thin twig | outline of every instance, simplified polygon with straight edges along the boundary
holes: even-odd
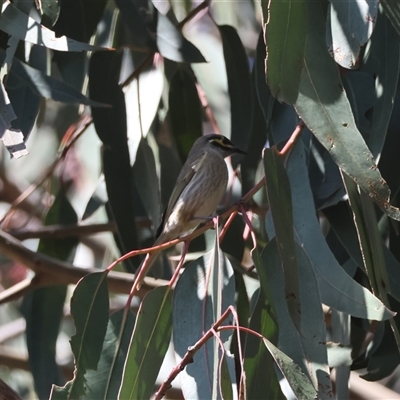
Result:
[[[221,316],[202,337],[194,346],[189,347],[186,353],[179,364],[175,367],[173,369],[166,380],[163,383],[155,395],[155,400],[160,400],[165,395],[167,391],[171,386],[172,381],[174,380],[181,371],[183,371],[186,366],[193,361],[193,357],[196,352],[213,336],[213,332],[222,325],[222,324],[228,317],[231,314],[231,310],[228,308]]]
[[[72,224],[66,225],[55,225],[41,226],[35,229],[17,229],[8,231],[6,232],[19,240],[23,240],[35,238],[43,239],[52,238],[52,239],[59,238],[63,238],[75,236],[76,237],[92,235],[97,233],[106,232],[116,232],[116,226],[114,222],[107,222],[109,223],[104,223],[85,225]]]
[[[296,127],[291,136],[284,146],[281,151],[278,151],[278,154],[282,156],[286,156],[287,157],[293,148],[298,139],[299,139],[303,129],[305,125],[303,120],[300,120]]]
[[[81,268],[65,262],[62,262],[51,257],[32,251],[26,247],[19,241],[10,235],[0,230],[0,253],[12,260],[21,264],[35,272],[35,276],[30,285],[31,289],[36,287],[49,286],[59,284],[75,284],[82,278],[90,273],[99,272],[99,269],[93,268]],[[129,293],[134,281],[134,275],[128,273],[111,271],[108,275],[108,283],[110,291],[121,293]],[[160,279],[146,278],[137,294],[142,297],[151,289],[159,286],[168,284],[168,282]],[[12,287],[0,293],[0,304],[10,300],[10,298],[15,299],[16,293],[22,293],[24,288],[16,286],[16,288]],[[29,286],[27,281],[23,281],[22,286]]]
[[[199,5],[189,12],[187,16],[178,24],[177,28],[181,30],[183,29],[184,25],[194,18],[199,12],[209,7],[210,2],[211,1],[207,0],[203,2],[199,4]]]

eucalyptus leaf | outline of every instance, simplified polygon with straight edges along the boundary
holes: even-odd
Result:
[[[116,312],[111,315],[108,324],[101,355],[98,366],[97,371],[90,370],[86,373],[85,377],[87,381],[87,395],[82,398],[85,400],[95,400],[113,398],[117,398],[123,370],[128,350],[129,343],[134,326],[135,319],[132,313],[129,311],[124,322],[124,311],[123,309]],[[122,336],[119,335],[122,328],[123,330]]]
[[[85,375],[88,370],[96,370],[100,359],[108,322],[109,299],[108,296],[107,277],[108,271],[94,273],[87,275],[78,282],[71,300],[71,313],[74,319],[76,333],[71,338],[71,348],[74,355],[75,363],[74,378],[61,388],[55,387],[54,386],[51,399],[55,399],[62,394],[66,395],[66,399],[70,400],[81,397],[86,394],[86,380]]]
[[[303,59],[306,39],[307,23],[307,1],[301,0],[278,1],[270,2],[263,0],[262,7],[264,22],[265,42],[267,47],[266,58],[266,75],[268,84],[274,97],[289,104],[295,103],[298,95],[300,82],[300,77],[303,67]]]
[[[56,345],[62,319],[64,315],[64,306],[67,290],[67,285],[57,285],[37,289],[25,297],[22,308],[26,321],[26,337],[30,364],[35,383],[35,390],[40,398],[48,398],[53,384],[62,385],[64,381],[56,361]],[[39,241],[38,252],[59,260],[67,262],[73,262],[79,238],[71,237],[63,239],[46,238]],[[64,191],[60,191],[56,197],[44,220],[45,225],[62,225],[73,224],[77,222],[77,215],[68,200]]]
[[[301,77],[299,89],[299,96],[296,101],[295,108],[307,126],[328,151],[338,166],[358,184],[391,218],[400,220],[400,211],[390,204],[390,191],[386,183],[382,178],[372,155],[356,127],[349,103],[342,86],[336,65],[327,52],[322,36],[323,28],[323,16],[320,4],[313,2],[307,2],[308,16],[313,22],[307,35],[304,66]]]
[[[299,143],[293,150],[289,161],[287,170],[291,186],[294,222],[297,241],[303,248],[315,269],[322,302],[333,308],[361,318],[381,320],[390,318],[392,314],[376,297],[346,274],[332,254],[322,234],[319,222],[316,216],[307,174],[303,144]]]
[[[33,44],[44,46],[50,49],[62,51],[85,51],[96,50],[96,47],[91,45],[73,40],[65,36],[57,37],[55,33],[36,22],[35,20],[22,12],[7,0],[4,1],[2,8],[2,12],[0,22],[0,29],[8,34],[17,38]]]
[[[326,23],[327,34],[327,42],[331,52],[336,62],[340,65],[346,68],[356,68],[358,65],[358,59],[361,47],[365,44],[370,37],[374,29],[378,14],[378,0],[370,0],[366,1],[354,0],[330,0],[327,24]]]
[[[153,391],[155,382],[160,368],[169,345],[172,329],[172,293],[170,287],[166,286],[162,286],[154,289],[147,294],[141,303],[127,354],[121,385],[119,391],[118,398],[129,400],[150,398]]]
[[[218,299],[210,297],[213,290],[211,283],[207,287],[207,276],[210,272],[210,268],[220,265],[220,273],[223,279],[223,284],[220,295],[220,309],[224,311],[234,303],[235,292],[233,271],[227,259],[221,253],[219,261],[215,259],[212,250],[204,256],[189,264],[181,276],[174,291],[173,314],[173,340],[176,356],[181,359],[187,351],[188,346],[193,345],[203,336],[205,330],[209,329],[214,321],[214,313],[213,308],[219,305],[214,303]],[[219,350],[215,340],[210,340],[205,344],[203,349],[194,355],[194,362],[186,367],[181,373],[182,390],[186,398],[212,398],[213,386],[219,387],[219,379],[214,384],[213,373],[215,367],[214,356]],[[233,332],[223,331],[220,333],[221,341],[226,342]],[[223,324],[231,324],[231,320],[227,319]],[[219,391],[217,389],[216,398],[221,398]]]

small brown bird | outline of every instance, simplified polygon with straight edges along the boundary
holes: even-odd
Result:
[[[242,154],[247,154],[238,148],[226,137],[218,134],[209,134],[201,137],[196,140],[179,175],[165,212],[164,212],[162,224],[158,230],[158,237],[153,246],[155,246],[188,234],[194,230],[204,219],[213,215],[225,192],[228,180],[228,172],[224,158],[235,153]],[[146,267],[148,271],[160,252],[151,253],[151,258]]]

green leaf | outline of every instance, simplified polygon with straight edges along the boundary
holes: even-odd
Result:
[[[154,23],[150,16],[153,12],[149,8],[149,4],[145,1],[131,0],[127,1],[123,0],[116,0],[116,4],[120,11],[120,15],[128,28],[131,31],[133,44],[143,48],[149,48],[154,51],[157,49],[154,37],[155,35],[155,30]]]
[[[214,251],[210,251],[200,258],[191,263],[185,270],[178,281],[174,291],[173,314],[173,342],[177,358],[182,358],[187,351],[188,347],[196,343],[211,326],[215,322],[213,307],[217,297],[211,298],[212,284],[207,278],[210,273],[209,269],[218,266],[223,277],[223,285],[220,296],[220,309],[224,311],[235,302],[234,275],[229,261],[221,253],[218,261],[213,256]],[[214,362],[214,356],[219,350],[214,340],[208,340],[203,349],[194,354],[194,362],[186,367],[180,374],[183,394],[187,398],[212,398],[213,386],[220,387],[220,376],[217,382],[213,382]],[[221,331],[220,336],[222,341],[226,342],[233,333],[229,331]],[[228,319],[223,324],[231,324],[232,320]],[[215,398],[221,398],[218,389]],[[230,375],[233,381],[234,376]]]
[[[79,42],[66,37],[65,36],[57,37],[55,33],[36,22],[35,20],[19,10],[7,0],[3,4],[0,22],[0,29],[10,35],[27,42],[46,47],[50,49],[62,51],[85,51],[96,50],[96,47],[88,44]]]
[[[172,77],[169,88],[169,107],[168,114],[170,119],[171,129],[176,140],[177,148],[182,162],[185,161],[195,140],[202,135],[202,108],[200,100],[198,96],[195,79],[189,72],[182,67],[179,67]]]
[[[219,390],[221,395],[221,398],[225,400],[233,400],[233,394],[232,383],[229,371],[227,364],[227,358],[225,354],[223,354],[221,358],[219,372],[220,382],[220,386]]]
[[[36,289],[25,297],[22,309],[26,320],[26,338],[30,365],[35,383],[35,390],[40,398],[48,398],[52,384],[62,384],[63,380],[56,361],[56,344],[60,326],[64,313],[64,306],[67,289],[67,285],[59,285]],[[62,261],[73,262],[79,240],[75,237],[60,239],[41,239],[38,248],[38,252]],[[77,223],[77,216],[66,196],[65,192],[61,191],[55,199],[44,220],[44,225],[62,225]]]
[[[243,232],[245,228],[245,224],[242,217],[238,214],[233,220],[227,231],[221,244],[221,248],[223,252],[234,258],[240,264],[239,260],[242,261],[245,250],[245,244],[243,238]]]
[[[0,83],[0,110],[2,117],[0,120],[0,139],[11,155],[18,158],[24,155],[28,154],[24,141],[24,136],[20,130],[11,130],[12,122],[15,121],[16,117],[15,111],[10,103],[10,101],[6,91],[2,83]]]
[[[354,281],[342,268],[332,254],[322,234],[316,214],[308,178],[308,170],[306,165],[303,145],[300,141],[294,148],[289,159],[287,171],[291,185],[293,212],[295,230],[298,242],[303,248],[315,270],[322,302],[331,307],[357,317],[369,319],[382,320],[390,318],[392,314],[382,303],[365,288]]]
[[[400,363],[400,355],[397,346],[389,321],[385,321],[384,335],[378,348],[371,356],[367,368],[367,373],[360,377],[368,381],[378,381],[391,375]]]
[[[210,294],[213,311],[213,321],[217,321],[225,310],[223,307],[224,298],[223,297],[224,293],[223,292],[225,284],[225,257],[219,246],[219,230],[217,226],[214,237],[214,244],[213,255],[211,260],[212,266],[210,273]],[[212,341],[214,345],[213,374],[213,379],[212,398],[217,398],[219,391],[221,398],[232,398],[232,383],[229,374],[228,365],[230,364],[233,378],[235,375],[235,369],[232,359],[228,359],[225,355],[225,349],[221,349],[217,338],[213,337]],[[222,336],[219,332],[218,337]],[[233,273],[232,269],[229,274]]]
[[[264,338],[263,341],[265,345],[271,354],[274,358],[279,368],[287,380],[297,399],[302,400],[307,400],[316,398],[316,391],[307,377],[301,370],[299,366],[293,362],[290,358],[273,345],[268,339]]]
[[[107,328],[109,304],[107,280],[108,271],[94,273],[87,275],[78,282],[71,299],[71,313],[74,320],[76,331],[75,335],[71,337],[71,348],[74,355],[75,363],[74,377],[62,388],[54,387],[51,399],[55,399],[62,395],[63,397],[67,393],[67,399],[70,400],[82,397],[86,392],[86,384],[85,373],[89,370],[96,370],[102,351],[103,344]]]
[[[339,343],[328,342],[327,345],[329,365],[330,368],[334,368],[342,366],[347,366],[351,365],[353,361],[351,356],[352,348],[349,346],[344,346]]]
[[[307,21],[307,1],[301,0],[285,0],[268,2],[267,0],[262,0],[262,6],[264,25],[265,42],[267,47],[266,62],[266,78],[271,90],[273,96],[279,100],[291,104],[295,103],[298,96],[301,72],[303,68],[303,60],[306,38],[307,26],[311,24]]]
[[[275,149],[269,149],[265,148],[264,153],[264,167],[266,179],[268,201],[270,206],[271,214],[274,224],[275,232],[278,244],[278,249],[282,263],[285,282],[285,298],[288,306],[289,312],[296,328],[300,331],[301,308],[299,290],[299,275],[296,256],[296,250],[293,229],[293,213],[292,209],[290,183],[283,164],[284,160]]]
[[[272,357],[259,338],[247,333],[245,344],[244,357],[244,368],[246,376],[246,394],[249,399],[256,398],[268,388],[268,398],[279,399],[285,399],[278,380],[275,369],[275,363]],[[261,334],[265,337],[268,337],[276,343],[278,339],[278,329],[275,308],[271,302],[271,298],[268,287],[266,287],[267,292],[263,290],[259,291],[258,298],[250,319],[249,328]],[[264,269],[259,257],[257,250],[253,250],[253,259],[258,270]],[[263,278],[259,279],[265,282]]]
[[[369,73],[373,78],[374,100],[372,114],[369,109],[370,120],[370,124],[366,141],[374,157],[379,157],[381,154],[394,104],[400,69],[400,47],[398,39],[398,35],[386,16],[381,12],[378,17],[375,29],[370,41],[370,45],[364,55],[363,62],[359,71]]]
[[[371,153],[365,143],[355,124],[348,100],[343,90],[336,64],[331,58],[326,50],[322,11],[319,3],[307,2],[309,20],[313,21],[307,36],[304,65],[299,88],[300,93],[295,105],[297,111],[308,127],[327,150],[339,167],[357,183],[391,218],[400,219],[400,211],[390,204],[390,191],[386,183],[382,178]]]
[[[137,150],[135,162],[132,168],[135,184],[142,202],[152,222],[153,227],[158,227],[160,224],[160,197],[159,184],[155,160],[153,152],[148,143],[145,139],[142,139]]]
[[[84,0],[76,0],[72,1],[66,0],[59,0],[61,12],[53,29],[56,34],[56,38],[64,35],[72,39],[83,42],[89,42],[96,30],[101,19],[105,20],[104,15],[108,12],[104,10],[108,0],[98,0],[94,2],[88,2]]]
[[[169,345],[172,331],[172,295],[171,288],[167,286],[163,286],[150,291],[143,300],[138,311],[138,315],[129,348],[118,398],[125,399],[143,399],[150,398],[153,391],[155,382],[165,355]]]
[[[226,69],[228,82],[228,86],[231,108],[230,106],[231,126],[231,139],[235,145],[244,150],[247,150],[251,129],[251,116],[252,110],[250,78],[249,65],[248,58],[237,31],[233,27],[226,25],[222,25],[218,27],[221,35]]]
[[[279,348],[295,362],[311,380],[314,386],[318,391],[318,399],[330,399],[332,392],[330,381],[326,347],[324,343],[326,339],[324,319],[315,273],[306,255],[300,246],[296,245],[296,257],[299,270],[299,287],[301,307],[301,327],[295,327],[291,318],[285,298],[284,286],[285,282],[280,259],[279,244],[275,238],[268,243],[261,255],[262,264],[265,270],[264,274],[268,277],[268,283],[271,295],[271,301],[274,305],[279,331]]]
[[[126,321],[124,321],[124,310],[122,309],[112,314],[110,317],[99,363],[96,371],[91,370],[86,373],[85,377],[87,381],[87,395],[83,397],[84,400],[115,399],[118,397],[119,388],[121,383],[124,366],[132,333],[134,328],[135,319],[133,314],[130,311],[127,315]],[[122,336],[120,338],[120,332],[123,328]]]
[[[220,133],[230,138],[231,130],[232,132],[231,124],[229,88],[228,87],[226,66],[223,54],[222,40],[218,28],[210,15],[206,13],[193,24],[188,24],[183,29],[185,36],[199,49],[206,59],[208,63],[197,63],[191,65],[197,79],[206,96],[207,102],[211,109]]]
[[[330,3],[326,28],[327,43],[330,51],[337,63],[345,68],[356,68],[358,64],[358,60],[360,49],[368,40],[373,32],[378,14],[378,0],[366,2],[359,2],[351,0],[330,0]]]
[[[44,26],[49,27],[53,26],[56,22],[59,16],[60,12],[60,4],[59,0],[41,0],[40,6],[41,4],[41,6],[39,11],[42,17],[42,21],[41,21]]]
[[[372,202],[364,192],[358,193],[358,186],[344,174],[343,179],[349,197],[349,201],[351,206],[363,257],[363,262],[372,288],[374,292],[383,302],[388,307],[390,307],[388,296],[388,292],[390,292],[390,283],[386,268],[381,235],[378,226],[376,212]],[[390,321],[392,328],[398,347],[400,347],[400,334],[393,318]]]
[[[39,398],[48,398],[53,384],[60,385],[64,383],[64,379],[56,362],[56,344],[63,315],[64,306],[67,289],[66,285],[57,285],[44,288],[40,288],[25,296],[22,310],[26,320],[26,338],[29,357],[29,363],[32,373],[35,385],[35,390]]]
[[[261,35],[256,51],[256,57],[255,64],[252,71],[251,78],[251,100],[253,105],[251,119],[251,131],[249,141],[247,148],[247,156],[242,160],[241,165],[242,191],[243,195],[249,191],[256,183],[256,175],[261,159],[261,153],[260,149],[264,148],[267,138],[267,127],[258,93],[264,93],[263,102],[265,102],[265,109],[268,114],[269,104],[268,99],[273,99],[266,84],[263,66],[260,66],[261,62],[259,53],[260,43],[263,48],[264,46]],[[262,61],[265,59],[265,48],[264,51],[264,57]]]
[[[117,243],[122,254],[138,248],[138,241],[136,229],[134,199],[134,190],[127,138],[126,108],[123,91],[118,84],[121,64],[121,55],[108,52],[97,52],[92,55],[89,70],[89,90],[93,99],[112,105],[112,108],[101,109],[91,108],[96,132],[104,144],[102,155],[103,167],[106,184],[111,216],[118,228],[118,238]],[[139,264],[138,258],[130,258],[125,265],[132,273]]]
[[[336,205],[329,208],[324,209],[323,212],[332,228],[343,246],[358,266],[363,266],[363,260],[353,219],[351,214],[351,210],[345,202],[341,202]],[[389,249],[381,243],[382,248],[384,255],[384,263],[387,268],[387,272],[390,284],[388,288],[389,293],[400,302],[400,278],[398,272],[400,269],[400,264]]]
[[[364,192],[359,194],[357,184],[344,174],[343,179],[351,208],[356,228],[364,265],[366,271],[372,288],[375,294],[383,300],[388,307],[387,293],[390,287],[390,283],[387,275],[383,252],[381,235],[378,229],[377,219],[373,205],[366,196]]]
[[[396,29],[398,34],[400,34],[400,5],[399,3],[395,1],[385,0],[381,0],[380,3],[381,4],[384,11],[387,16],[395,29]]]
[[[74,103],[89,105],[96,107],[107,107],[106,104],[94,101],[88,98],[78,91],[63,82],[53,78],[38,70],[16,59],[15,58],[7,81],[7,87],[13,88],[18,87],[20,91],[22,87],[27,86],[36,94],[44,98],[69,104]],[[5,57],[5,53],[1,50],[0,55],[1,56]]]

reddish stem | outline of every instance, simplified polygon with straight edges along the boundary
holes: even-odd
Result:
[[[281,151],[278,151],[278,154],[282,156],[286,156],[290,153],[298,139],[299,139],[303,129],[305,126],[304,121],[301,120],[297,125],[291,136],[284,146]]]
[[[166,380],[165,380],[156,393],[154,399],[159,400],[165,395],[167,390],[171,387],[172,382],[177,376],[187,365],[193,361],[193,357],[196,352],[212,337],[216,329],[218,329],[231,313],[231,310],[228,308],[221,316],[202,337],[194,346],[189,347],[186,353],[179,364],[175,367],[173,369]]]

